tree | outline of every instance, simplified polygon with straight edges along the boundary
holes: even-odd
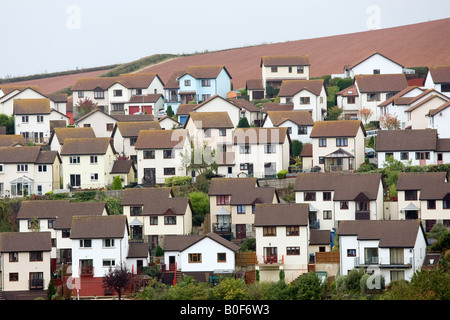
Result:
[[[87,97],[83,100],[79,99],[76,105],[75,106],[75,110],[77,114],[78,117],[81,117],[87,114],[92,111],[98,107],[98,103],[93,102],[90,98]]]
[[[174,113],[172,109],[171,105],[168,105],[166,112],[167,116],[171,117],[171,119],[174,115]]]
[[[318,300],[322,299],[323,285],[319,277],[313,272],[309,272],[301,275],[296,279],[294,280],[293,284],[293,294],[295,299],[304,300]]]
[[[113,182],[112,189],[115,190],[121,190],[122,188],[122,184],[120,176],[115,176],[113,180]]]
[[[130,274],[126,267],[122,264],[114,269],[113,270],[111,266],[108,271],[103,278],[103,287],[105,288],[114,290],[118,295],[118,299],[121,300],[122,290],[130,285],[131,279]]]
[[[327,119],[330,120],[338,120],[341,115],[343,111],[342,109],[337,106],[332,106],[334,107],[329,108],[327,112]]]
[[[292,151],[292,155],[293,157],[297,157],[301,155],[300,154],[302,150],[303,146],[302,142],[298,140],[294,140],[291,145]]]
[[[194,225],[201,225],[201,224],[204,220],[205,214],[209,213],[210,208],[210,204],[209,197],[206,193],[200,192],[192,192],[189,194],[189,198],[194,212],[193,221]]]
[[[362,118],[365,124],[367,124],[367,122],[372,115],[373,115],[373,111],[367,108],[363,108],[358,111],[358,115]]]
[[[244,117],[240,119],[238,123],[238,128],[246,128],[250,127],[248,120],[246,117]]]
[[[6,134],[13,134],[15,133],[14,124],[14,116],[9,116],[9,117],[5,114],[0,114],[0,127],[4,126],[5,128],[6,126]]]
[[[385,115],[380,117],[379,122],[380,122],[380,126],[382,129],[393,130],[398,130],[400,127],[400,120],[399,120],[397,115],[392,115],[388,113],[388,114]]]

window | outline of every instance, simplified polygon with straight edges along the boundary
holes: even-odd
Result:
[[[306,135],[307,133],[307,126],[298,126],[298,135]]]
[[[48,227],[49,229],[53,229],[55,224],[56,220],[53,219],[49,219],[48,222]]]
[[[278,67],[271,67],[271,72],[273,73],[277,73],[278,71]]]
[[[113,131],[114,125],[113,123],[107,123],[106,126],[106,130],[109,131]]]
[[[22,123],[28,123],[29,121],[29,117],[27,116],[22,116]]]
[[[200,253],[190,253],[188,256],[188,262],[191,263],[201,263],[202,261],[202,254]]]
[[[299,236],[299,227],[297,226],[287,226],[286,229],[286,236]]]
[[[415,159],[418,160],[425,160],[425,159],[429,160],[430,158],[430,152],[416,152],[415,155]]]
[[[44,116],[42,115],[38,115],[37,118],[37,123],[43,123],[44,121]]]
[[[41,251],[33,251],[29,253],[29,260],[30,262],[35,261],[43,261],[43,252]]]
[[[444,197],[443,202],[443,208],[446,209],[450,209],[450,198],[448,195]]]
[[[246,205],[237,205],[237,213],[240,214],[245,214],[246,211],[245,206]]]
[[[328,210],[324,210],[323,213],[323,218],[324,220],[328,220],[332,219],[332,211]]]
[[[142,207],[138,206],[134,206],[130,207],[130,215],[133,216],[138,216],[142,215]]]
[[[83,127],[91,127],[91,124],[83,124]]]
[[[122,95],[122,90],[118,89],[114,90],[113,91],[113,96],[116,97],[121,97]]]
[[[92,246],[92,240],[90,239],[81,239],[80,242],[80,248],[91,248]]]
[[[443,154],[442,153],[438,153],[437,156],[437,161],[443,161]]]
[[[427,209],[436,209],[436,200],[428,200],[427,203]]]
[[[167,225],[176,225],[176,217],[174,216],[165,216],[164,219],[164,224]]]
[[[17,262],[19,261],[19,257],[18,252],[10,252],[9,255],[9,262]]]
[[[319,147],[326,147],[327,145],[327,140],[324,138],[320,138],[319,141]]]
[[[250,154],[251,152],[251,146],[249,145],[242,145],[244,146],[240,146],[240,154]]]
[[[406,190],[405,193],[405,200],[417,200],[417,190]]]
[[[355,203],[356,207],[356,211],[369,211],[370,209],[370,203],[367,201],[358,201]]]
[[[348,146],[348,138],[336,138],[336,146]]]
[[[90,156],[90,163],[93,164],[97,164],[98,162],[98,157],[96,156]]]
[[[314,192],[305,192],[304,195],[304,201],[315,201],[316,199],[316,193]]]
[[[202,94],[202,101],[205,101],[210,99],[211,97],[211,95],[209,94]]]
[[[137,140],[137,137],[130,137],[130,146],[134,146]]]
[[[380,69],[373,69],[373,74],[380,74]]]
[[[98,173],[91,173],[90,176],[91,181],[98,181]]]
[[[405,279],[405,274],[403,270],[391,270],[390,273],[391,282],[403,280]]]
[[[450,84],[441,84],[441,90],[439,91],[444,92],[450,92]]]
[[[304,67],[302,66],[297,66],[297,73],[299,74],[303,74],[304,72]]]
[[[249,163],[241,163],[240,166],[240,170],[248,170],[249,168]]]
[[[27,172],[28,170],[28,165],[24,164],[19,164],[21,165],[17,165],[17,172]]]
[[[175,168],[164,168],[164,175],[175,175]]]
[[[113,248],[114,246],[114,239],[103,239],[103,248]]]
[[[163,150],[163,158],[166,159],[173,159],[175,158],[175,154],[174,150]]]
[[[400,155],[400,159],[403,160],[409,160],[409,153],[407,152],[401,152]]]
[[[385,155],[385,160],[388,161],[390,157],[393,157],[393,153],[389,152],[386,152]]]
[[[158,216],[150,216],[150,225],[158,225]]]
[[[324,164],[325,162],[325,158],[323,157],[319,157],[319,164]]]
[[[0,164],[0,173],[3,173],[4,171],[4,165],[2,164]]]
[[[347,210],[349,209],[348,205],[348,201],[341,201],[340,204],[340,209],[343,210]]]
[[[276,227],[272,226],[268,226],[270,227],[263,227],[263,236],[276,236]]]
[[[80,164],[80,156],[72,156],[69,158],[70,164]]]
[[[220,263],[225,263],[226,261],[226,253],[217,253],[217,262]]]
[[[288,127],[288,133],[291,134],[292,134],[292,127]]]
[[[102,266],[105,267],[113,267],[115,264],[115,259],[103,259],[102,262]]]
[[[70,238],[70,229],[63,229],[62,232],[62,238]]]
[[[292,73],[292,68],[290,65],[288,68],[288,73]]]
[[[112,111],[124,111],[124,104],[122,103],[113,103],[112,106]]]
[[[102,90],[96,89],[94,92],[94,98],[97,99],[104,99],[104,91]]]
[[[38,165],[38,172],[47,172],[47,165]]]
[[[19,281],[19,274],[17,273],[10,273],[9,276],[9,281],[13,282],[18,281]]]
[[[202,132],[204,133],[204,137],[206,138],[210,138],[211,136],[211,131],[210,129],[206,129]]]
[[[216,196],[216,204],[219,205],[228,205],[229,203],[229,196],[227,195],[218,195],[220,196]]]
[[[191,80],[184,80],[184,85],[187,86],[191,86]]]
[[[380,94],[378,93],[368,93],[367,96],[367,101],[380,101]]]
[[[78,98],[84,98],[84,91],[78,91]]]
[[[219,136],[226,136],[226,129],[219,129]]]
[[[355,257],[356,255],[356,249],[347,249],[347,256],[350,257]]]
[[[274,145],[266,144],[265,147],[265,153],[270,154],[275,153],[276,151],[276,145]]]
[[[300,97],[300,104],[310,104],[310,97]]]
[[[73,187],[80,187],[81,185],[81,175],[77,174],[71,174],[70,177],[70,185]]]
[[[357,103],[355,102],[355,98],[354,96],[351,96],[347,97],[347,104],[353,104]]]
[[[155,159],[155,150],[144,150],[143,153],[143,158],[146,159]]]
[[[323,201],[331,201],[331,192],[323,192]]]
[[[202,79],[201,82],[201,86],[204,87],[209,87],[211,86],[210,79]]]
[[[289,255],[300,255],[300,247],[287,247],[286,250],[286,254]]]

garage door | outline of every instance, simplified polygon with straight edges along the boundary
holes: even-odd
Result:
[[[140,107],[138,106],[129,106],[129,114],[132,115],[135,113],[140,112]]]
[[[143,106],[143,113],[150,114],[152,114],[152,106]]]

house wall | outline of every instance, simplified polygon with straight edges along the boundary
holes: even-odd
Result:
[[[402,210],[406,207],[411,203],[417,207],[418,208],[420,208],[420,190],[417,191],[417,199],[419,200],[405,200],[405,191],[401,190],[398,190],[397,193],[398,200],[399,220],[405,220],[405,210]],[[420,218],[420,211],[419,213],[418,212]],[[438,205],[436,202],[436,206]]]
[[[360,97],[358,96],[355,97],[355,103],[349,103],[348,101],[348,97],[345,97],[341,95],[337,95],[336,98],[336,103],[339,108],[343,109],[343,115],[350,114],[355,114],[357,117],[357,112],[359,111],[359,107],[360,103],[359,101]]]
[[[310,136],[313,126],[306,126],[307,128],[307,133],[305,134],[298,134],[298,128],[302,126],[300,126],[293,122],[289,120],[288,120],[279,125],[278,127],[285,127],[290,128],[291,133],[289,133],[291,140],[292,141],[297,140],[302,142],[303,143],[311,143],[312,141],[311,137]],[[265,121],[263,127],[265,128],[269,128],[274,127],[273,123],[272,122],[268,116]]]
[[[240,108],[232,104],[231,103],[219,98],[215,98],[210,100],[194,111],[199,112],[227,112],[235,128],[236,128],[239,122],[240,118]]]
[[[310,66],[303,66],[304,70],[303,74],[299,73],[297,73],[297,66],[292,66],[292,71],[293,72],[289,73],[289,66],[279,66],[277,72],[272,72],[270,66],[264,66],[263,64],[262,69],[262,77],[264,88],[266,85],[266,80],[269,79],[304,79],[309,80],[310,72]]]
[[[322,191],[316,191],[316,201],[304,201],[304,192],[295,192],[295,203],[307,203],[311,205],[317,209],[316,217],[319,222],[319,229],[324,230],[330,230],[335,227],[336,223],[336,219],[335,206],[333,201],[323,201],[323,192],[328,190]],[[324,219],[324,211],[332,211],[332,219]],[[334,191],[331,191],[331,199],[335,198],[334,197]]]
[[[294,105],[293,110],[310,111],[314,121],[323,121],[322,109],[326,110],[327,106],[327,98],[326,93],[324,88],[322,88],[320,95],[316,97],[316,95],[307,90],[302,90],[293,96],[291,102]],[[310,97],[310,104],[300,104],[300,98],[305,98]],[[285,97],[281,97],[281,103],[288,103]]]
[[[395,161],[396,160],[400,161],[405,164],[405,165],[410,163],[411,166],[416,166],[421,165],[420,160],[416,160],[416,152],[429,152],[430,154],[430,159],[422,160],[426,162],[425,163],[424,165],[436,164],[437,162],[437,156],[435,151],[429,150],[424,150],[422,151],[401,151],[392,152],[393,155],[392,155]],[[379,151],[377,154],[378,162],[378,166],[379,168],[383,168],[386,161],[386,153],[391,153],[391,152],[387,152]],[[401,153],[403,152],[407,152],[408,154],[408,160],[401,160]],[[449,157],[444,157],[444,160],[449,159]],[[448,154],[444,154],[444,156],[446,155]]]
[[[78,119],[78,115],[76,106],[80,100],[83,101],[86,99],[89,99],[95,103],[96,103],[99,108],[103,109],[104,112],[108,113],[109,107],[109,99],[108,92],[106,89],[104,92],[104,98],[96,98],[94,92],[95,91],[74,91],[72,92],[73,100],[73,108],[74,116]],[[84,94],[84,98],[80,98],[80,93]]]
[[[383,57],[382,55],[376,54],[367,59],[355,66],[350,71],[350,77],[354,78],[354,75],[367,74],[374,74],[374,69],[379,69],[380,74],[399,74],[403,73],[403,67],[392,61]]]
[[[3,113],[9,116],[13,115],[14,113],[14,100],[19,99],[46,99],[48,98],[30,88],[28,88],[12,96],[8,95],[8,97],[14,97],[9,99],[7,99],[6,95],[4,101],[0,103],[0,113]],[[50,108],[55,108],[54,102],[52,100],[48,100],[50,101]]]
[[[34,133],[43,133],[43,141],[35,143],[39,144],[43,144],[48,142],[50,135],[50,114],[39,115],[39,116],[43,116],[43,122],[37,122],[38,115],[25,115],[23,116],[28,116],[28,122],[22,122],[22,115],[14,115],[15,134],[22,134],[25,132],[29,132],[29,140],[34,141]]]
[[[415,109],[408,114],[408,123],[412,129],[428,129],[428,120],[427,115],[431,109],[435,109],[439,107],[448,100],[443,99],[437,96]]]
[[[194,122],[190,117],[184,128],[187,129],[192,140],[196,148],[201,148],[205,145],[216,151],[216,155],[219,151],[218,146],[224,145],[230,145],[230,148],[232,143],[233,137],[232,138],[233,130],[231,129],[225,129],[226,136],[220,136],[220,130],[215,128],[207,129],[202,128],[202,122]],[[205,131],[206,129],[211,137],[205,137]]]
[[[437,129],[439,134],[439,138],[450,138],[450,127],[448,124],[450,121],[450,109],[446,108],[439,113],[433,116],[428,117],[429,121],[428,126],[428,128],[435,129]]]
[[[95,112],[88,117],[76,123],[76,127],[84,127],[84,125],[89,125],[92,127],[96,137],[111,137],[112,131],[107,131],[107,124],[112,124],[113,128],[117,121],[109,116],[101,112]]]

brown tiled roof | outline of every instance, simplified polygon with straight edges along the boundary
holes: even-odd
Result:
[[[436,151],[439,152],[450,152],[450,138],[438,138],[437,141]]]
[[[296,179],[294,189],[297,192],[312,191],[334,191],[334,201],[342,201],[346,200],[351,201],[355,199],[363,193],[368,199],[373,200],[377,199],[381,178],[381,174],[354,174],[348,173],[324,172],[315,172],[313,173],[303,173],[298,175]],[[341,186],[347,186],[344,188]]]
[[[324,79],[319,79],[317,80],[286,80],[282,82],[278,95],[280,97],[291,97],[303,90],[307,90],[317,96],[324,90],[326,91],[324,87]]]
[[[111,115],[112,118],[119,122],[126,121],[124,122],[149,121],[154,121],[154,115],[150,114],[138,114],[134,115]]]
[[[183,148],[185,141],[188,137],[188,131],[185,129],[179,129],[175,130],[141,130],[135,145],[135,149],[170,149],[174,148],[178,149]]]
[[[133,160],[116,160],[115,162],[114,160],[113,166],[111,170],[111,173],[127,173],[127,175],[134,166],[134,164]]]
[[[260,108],[259,108],[252,103],[244,99],[238,98],[236,99],[229,99],[228,101],[241,108],[241,109],[245,109],[251,112],[260,112]]]
[[[195,123],[197,127],[201,127],[202,129],[221,128],[219,129],[235,128],[227,112],[190,112],[189,117],[185,124],[185,128],[190,118]]]
[[[373,56],[377,54],[397,64],[402,67],[404,67],[404,66],[393,60],[378,52],[373,52],[373,53],[359,60],[358,60],[352,64],[344,67],[346,69],[351,69],[363,62],[367,60]]]
[[[414,247],[417,239],[418,232],[423,232],[420,220],[357,220],[355,221],[342,221],[339,226],[338,233],[339,236],[357,236],[357,240],[379,240],[379,248],[410,248]]]
[[[143,130],[161,130],[161,127],[158,121],[152,120],[154,121],[150,121],[122,122],[117,122],[116,124],[117,128],[120,132],[123,137],[138,137],[140,131]]]
[[[398,191],[411,190],[432,189],[432,188],[441,186],[446,180],[447,174],[444,172],[399,172],[396,188]]]
[[[40,251],[52,251],[51,232],[4,232],[0,234],[0,252],[17,252]]]
[[[177,109],[176,115],[187,115],[195,109],[198,105],[199,104],[180,104]]]
[[[130,98],[129,103],[156,103],[158,100],[163,98],[163,95],[161,94],[148,94],[146,95],[135,95]]]
[[[142,213],[144,215],[185,215],[188,208],[191,206],[189,198],[181,197],[173,197],[172,188],[141,188],[125,189],[121,203],[122,206],[143,206]]]
[[[240,144],[283,144],[288,136],[287,129],[289,129],[285,127],[265,128],[261,128],[251,127],[249,128],[237,128],[234,133],[233,141],[235,145]]]
[[[12,92],[16,90],[17,90],[20,92],[26,89],[30,88],[37,92],[40,92],[38,86],[28,85],[9,84],[2,84],[1,83],[0,88],[4,94],[5,95],[7,95]]]
[[[127,217],[123,215],[92,216],[85,215],[83,216],[72,216],[71,239],[94,239],[117,238],[121,238],[128,235],[125,232],[128,227],[127,222]]]
[[[61,145],[63,144],[65,139],[68,138],[94,138],[96,137],[94,131],[92,127],[69,127],[67,128],[54,128],[54,134],[58,139],[58,140]]]
[[[217,77],[223,69],[225,70],[227,74],[231,77],[231,76],[225,66],[221,65],[203,65],[199,66],[189,66],[185,69],[183,74],[178,77],[182,77],[183,75],[188,74],[197,79],[212,79],[217,78]]]
[[[271,103],[270,103],[264,103],[262,106],[262,112],[275,111],[293,111],[294,109],[294,105],[292,104]]]
[[[127,258],[141,258],[148,257],[149,255],[149,244],[145,242],[130,242],[129,244],[129,248]]]
[[[278,198],[275,188],[267,187],[257,187],[257,178],[212,178],[208,194],[209,196],[221,195],[230,195],[230,205],[252,205],[258,203],[273,203],[274,198]]]
[[[14,115],[25,115],[46,114],[50,114],[50,99],[14,99]]]
[[[442,65],[438,66],[432,66],[428,67],[430,73],[432,77],[434,83],[450,83],[450,65]]]
[[[287,203],[285,204],[257,204],[255,208],[255,221],[254,223],[255,227],[272,226],[308,226],[309,204],[299,203]]]
[[[215,233],[209,233],[205,235],[166,235],[164,238],[163,251],[183,251],[193,245],[204,239],[208,238],[220,244],[233,251],[239,251],[240,247],[220,236]]]
[[[425,91],[424,90],[416,86],[408,86],[388,99],[380,103],[378,106],[386,106],[392,103],[397,104],[397,105],[400,104],[404,103],[406,100],[404,99],[413,98],[411,97],[402,97],[406,94],[415,89],[419,89],[423,91]]]
[[[144,89],[149,87],[149,86],[155,78],[157,78],[162,82],[158,75],[155,73],[130,73],[128,74],[122,74],[118,76],[116,81],[121,84],[127,88],[134,89]]]
[[[25,146],[23,147],[4,147],[0,148],[0,163],[6,164],[7,163],[35,163],[38,158],[40,151],[40,146]]]
[[[183,70],[175,70],[170,77],[166,82],[164,89],[179,89],[179,83],[178,78],[186,72]]]
[[[50,131],[52,131],[56,128],[66,128],[67,126],[67,121],[65,120],[51,120],[49,121],[50,127]]]
[[[246,81],[246,89],[249,90],[264,90],[264,88],[263,84],[262,79],[250,79]]]
[[[279,126],[285,122],[290,121],[298,125],[303,126],[313,126],[314,122],[311,115],[308,111],[300,111],[296,110],[294,111],[267,111],[267,115],[271,121],[274,126]]]
[[[359,129],[361,129],[364,135],[366,134],[362,121],[358,120],[336,120],[334,121],[319,121],[315,122],[312,130],[310,136],[311,138],[332,137],[355,137],[357,134]]]
[[[61,151],[61,155],[67,156],[68,155],[103,155],[107,153],[108,148],[111,144],[110,138],[104,138],[98,137],[100,138],[66,138],[62,147]]]
[[[36,163],[39,164],[53,164],[55,161],[56,157],[58,157],[58,152],[56,151],[40,151],[37,160],[36,158]]]
[[[342,90],[337,93],[336,94],[336,95],[340,95],[345,97],[354,96],[354,97],[359,96],[359,94],[354,84]]]
[[[313,148],[312,144],[308,143],[309,144],[303,144],[302,150],[300,156],[301,157],[312,157],[313,155]]]
[[[63,94],[51,93],[46,95],[49,99],[55,102],[57,102],[66,103],[68,100],[68,98],[67,94]]]
[[[376,152],[397,151],[418,151],[435,150],[437,145],[437,130],[433,129],[410,129],[406,130],[378,130],[376,144]]]
[[[25,138],[21,134],[13,135],[9,135],[4,134],[0,135],[0,147],[13,147],[17,145],[20,145],[25,146],[26,144]]]
[[[449,99],[441,96],[437,94],[433,94],[435,95],[430,95],[425,99],[412,106],[406,110],[404,111],[407,112],[411,112],[416,109],[432,100],[437,99],[438,99],[442,100],[443,103],[445,103],[445,101],[449,101]]]
[[[311,229],[310,232],[310,237],[309,244],[312,245],[329,245],[331,242],[331,234],[330,230],[325,230]]]
[[[360,93],[371,93],[394,92],[399,92],[407,87],[408,85],[405,74],[376,74],[374,75],[355,75],[355,82],[357,86]]]
[[[71,90],[74,91],[92,91],[97,88],[102,88],[100,89],[106,90],[113,84],[115,83],[116,79],[116,77],[94,77],[92,78],[79,78],[75,84],[73,86]]]
[[[450,101],[448,102],[447,102],[443,104],[439,107],[435,109],[431,109],[429,112],[429,115],[432,116],[433,116],[441,112],[450,106]]]
[[[305,66],[310,65],[310,62],[309,55],[277,55],[273,56],[262,56],[261,59],[261,66]]]

